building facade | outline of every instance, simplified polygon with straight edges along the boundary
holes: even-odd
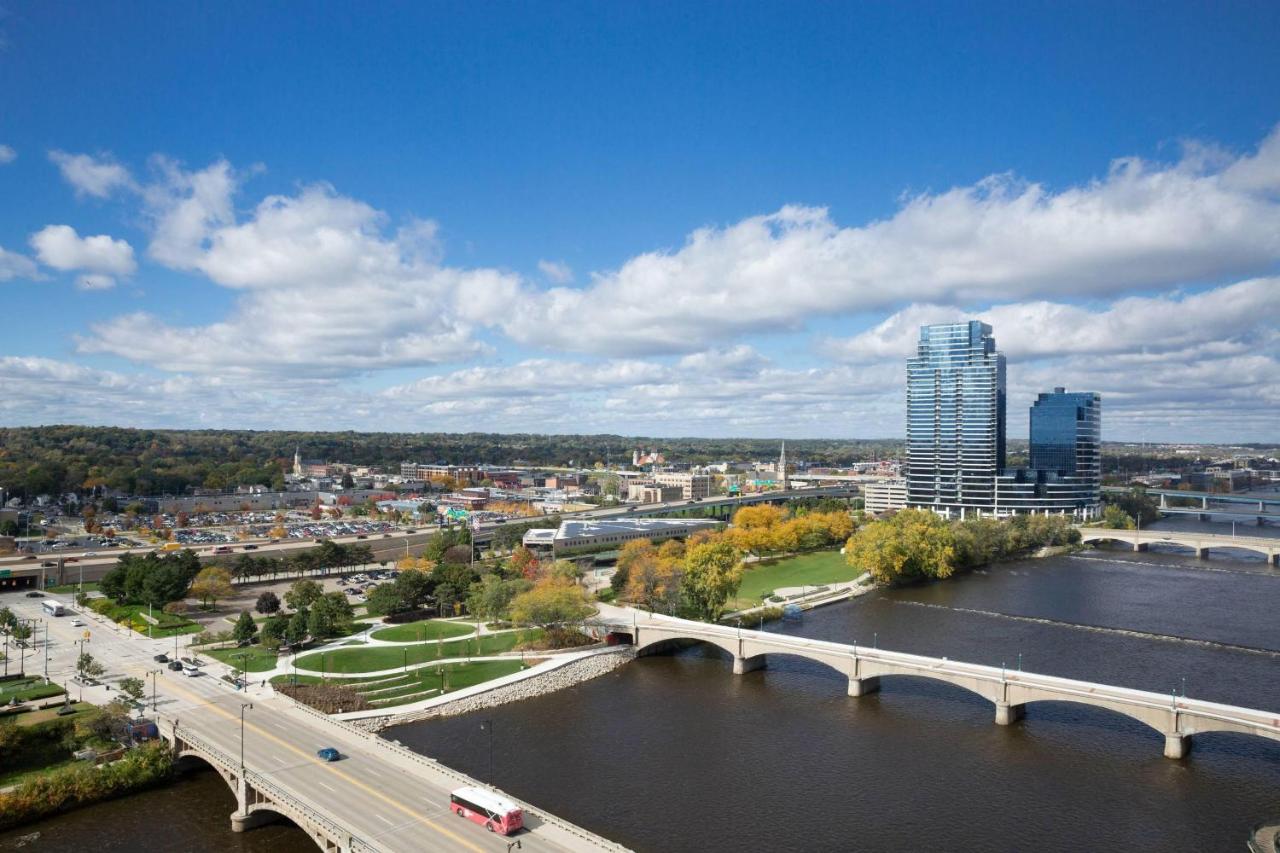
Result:
[[[711,479],[710,475],[679,472],[655,473],[652,478],[657,485],[667,487],[677,487],[681,489],[681,497],[686,500],[701,499],[709,496],[711,492]]]
[[[961,518],[973,513],[990,514],[996,506],[996,480],[1005,465],[1006,424],[1005,420],[1006,368],[1004,355],[997,351],[991,326],[977,321],[922,326],[916,355],[908,360],[907,405],[907,505]]]
[[[862,488],[864,499],[864,510],[870,514],[878,514],[903,509],[907,504],[907,488],[906,481],[901,479],[867,483]]]

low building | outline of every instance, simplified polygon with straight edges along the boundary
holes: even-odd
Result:
[[[864,499],[864,508],[867,513],[878,514],[899,510],[905,508],[907,499],[906,479],[895,479],[865,484],[862,488]]]
[[[655,483],[660,486],[672,486],[681,488],[681,497],[686,500],[700,499],[708,497],[711,492],[711,476],[703,474],[695,474],[684,472],[663,472],[654,474],[652,478]]]
[[[645,504],[661,503],[683,499],[684,490],[680,487],[672,485],[660,485],[656,483],[636,482],[627,484],[626,499],[630,502]]]
[[[610,520],[565,520],[558,529],[534,529],[526,532],[522,540],[525,547],[558,553],[579,549],[603,547],[618,547],[630,541],[645,539],[655,542],[684,537],[698,531],[715,529],[721,526],[720,522],[704,519],[631,519]]]

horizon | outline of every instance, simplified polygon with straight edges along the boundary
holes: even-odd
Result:
[[[1026,438],[1026,411],[1038,393],[1057,387],[1103,394],[1102,429],[1141,443],[1248,444],[1277,441],[1280,382],[1280,90],[1240,82],[1280,78],[1280,6],[1172,7],[1155,16],[1124,6],[1089,16],[1052,8],[1005,9],[998,17],[967,8],[710,6],[582,7],[579,15],[506,5],[410,8],[370,15],[340,7],[307,22],[285,9],[152,7],[156,15],[119,16],[104,8],[52,3],[0,10],[0,192],[24,202],[0,209],[0,286],[12,318],[0,351],[0,425],[66,422],[138,428],[454,432],[865,440],[905,434],[905,368],[919,325],[974,318],[989,323],[1008,362],[1009,437]]]

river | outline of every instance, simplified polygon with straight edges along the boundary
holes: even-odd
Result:
[[[605,677],[547,696],[473,715],[400,727],[386,735],[640,851],[796,850],[1099,851],[1239,851],[1252,824],[1280,813],[1280,744],[1225,733],[1197,737],[1189,760],[1165,760],[1160,735],[1122,716],[1060,703],[1034,703],[1017,726],[996,727],[991,703],[947,685],[901,677],[883,679],[880,693],[847,698],[845,679],[817,664],[773,656],[767,669],[735,677],[718,651],[697,647],[674,655],[642,658]],[[1057,558],[1011,562],[943,583],[875,592],[854,601],[810,612],[800,623],[771,625],[770,630],[1008,666],[1049,673],[1280,710],[1280,573],[1242,552],[1206,561],[1158,550],[1137,554],[1117,549]],[[0,850],[16,849],[18,837],[41,833],[24,851],[127,846],[134,851],[312,850],[303,833],[284,826],[233,835],[226,820],[234,802],[216,774],[193,775],[175,786],[87,809],[0,836]],[[488,732],[480,721],[492,720],[493,766],[490,772]]]

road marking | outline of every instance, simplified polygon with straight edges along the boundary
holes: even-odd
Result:
[[[337,768],[330,768],[331,773],[409,816],[413,822],[419,822],[450,838],[457,843],[476,853],[486,853],[482,848],[472,843],[465,838],[410,809],[398,801],[388,796]],[[290,751],[307,758],[314,763],[315,759],[304,750],[274,735],[255,723],[246,721],[245,725]],[[198,703],[231,721],[238,721],[239,717],[213,701]],[[192,693],[172,685],[169,687],[177,692],[186,694],[189,698],[194,697]],[[215,701],[220,696],[212,696]]]
[[[395,826],[394,822],[388,819],[377,813],[373,813],[373,816],[376,817],[389,825]]]

